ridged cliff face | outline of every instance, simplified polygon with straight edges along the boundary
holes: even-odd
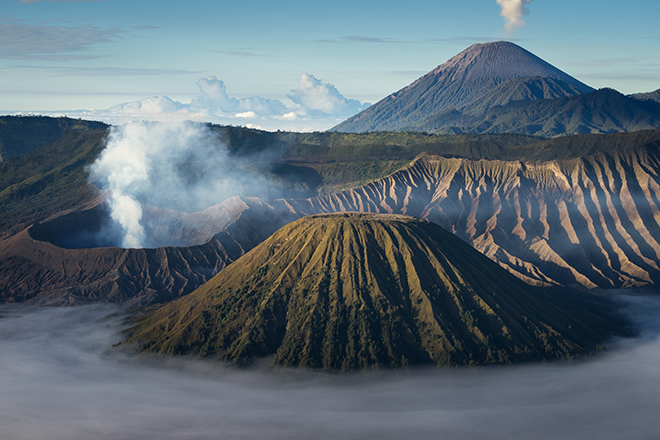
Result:
[[[287,208],[301,215],[326,212],[351,211],[404,214],[426,219],[446,228],[523,280],[535,284],[582,285],[586,287],[615,288],[660,285],[660,175],[660,149],[657,145],[632,151],[605,153],[573,160],[528,163],[461,159],[425,156],[416,160],[407,168],[363,187],[324,197],[296,201],[287,199]]]

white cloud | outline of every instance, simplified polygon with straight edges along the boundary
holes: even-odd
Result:
[[[52,116],[67,116],[88,119],[100,120],[112,124],[119,124],[142,120],[169,122],[189,120],[227,125],[241,125],[269,130],[306,131],[320,131],[328,129],[338,124],[348,117],[367,107],[369,103],[361,103],[357,100],[345,98],[332,84],[325,83],[312,75],[303,74],[298,83],[298,87],[289,96],[294,105],[288,106],[280,100],[256,96],[243,98],[236,98],[229,95],[225,83],[214,76],[200,78],[197,82],[199,93],[187,104],[172,99],[166,96],[154,96],[137,101],[121,103],[108,109],[75,110],[38,113]]]
[[[271,115],[279,115],[284,114],[287,110],[286,106],[279,100],[256,97],[251,97],[238,99],[230,97],[226,91],[226,87],[223,81],[219,80],[214,76],[198,79],[199,94],[191,102],[190,107],[198,109],[212,109],[230,113],[237,111],[241,113],[253,112],[256,115],[264,116]]]
[[[223,81],[219,80],[215,76],[210,76],[206,78],[200,78],[197,82],[200,94],[191,100],[191,107],[196,108],[216,108],[225,112],[231,112],[237,107],[238,101],[237,99],[231,98],[226,94],[226,87]]]
[[[300,105],[311,113],[316,113],[320,112],[329,115],[337,115],[348,116],[364,109],[369,104],[362,104],[358,100],[345,98],[337,89],[334,85],[327,83],[323,83],[320,79],[308,74],[303,74],[298,82],[298,86],[288,97],[295,103]]]
[[[235,117],[240,118],[255,118],[257,115],[252,111],[247,111],[249,112],[237,113],[236,112]]]
[[[281,100],[258,97],[249,97],[247,98],[239,99],[239,109],[245,111],[252,111],[257,114],[265,116],[272,115],[282,115],[290,110],[280,101]]]
[[[166,96],[155,96],[138,101],[123,103],[112,107],[108,110],[113,113],[120,114],[134,115],[138,116],[143,115],[156,115],[172,113],[177,111],[185,107],[184,105]]]
[[[526,7],[532,0],[496,0],[498,5],[500,5],[501,9],[500,15],[505,18],[505,23],[504,28],[507,33],[513,33],[517,29],[525,25],[526,24],[523,17],[527,15],[528,11]]]

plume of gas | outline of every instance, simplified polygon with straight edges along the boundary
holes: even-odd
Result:
[[[133,248],[157,246],[145,231],[144,204],[177,211],[193,212],[202,210],[236,195],[260,196],[268,191],[264,182],[251,175],[242,167],[247,161],[232,154],[219,138],[218,132],[205,124],[187,121],[170,123],[134,122],[112,128],[109,133],[104,151],[90,168],[90,178],[93,183],[109,194],[109,205],[114,226],[120,228],[122,237],[119,246]]]
[[[532,0],[496,0],[498,5],[500,5],[501,9],[500,15],[505,18],[505,23],[504,28],[507,33],[513,33],[517,29],[525,25],[523,17],[527,15],[528,11],[526,7]]]

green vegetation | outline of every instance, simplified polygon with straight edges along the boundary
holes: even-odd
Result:
[[[0,116],[0,161],[19,156],[56,141],[66,132],[94,130],[107,128],[106,124],[98,122],[67,118],[8,116]]]
[[[600,342],[618,329],[616,319],[609,318],[603,303],[558,291],[530,287],[439,226],[404,216],[347,213],[307,217],[286,226],[194,292],[143,317],[131,331],[127,343],[137,345],[139,351],[169,354],[206,356],[243,364],[255,357],[274,355],[274,364],[341,370],[405,366],[422,363],[442,365],[482,365],[569,358],[601,350]]]
[[[479,159],[498,154],[502,149],[530,144],[541,139],[529,136],[503,134],[489,135],[460,135],[454,136],[412,132],[394,132],[346,133],[326,132],[324,133],[277,133],[278,136],[287,141],[288,146],[284,151],[284,157],[289,160],[326,161],[351,160],[376,160],[380,159],[401,160],[411,160],[421,153],[426,152],[431,154],[469,156]]]
[[[78,206],[93,199],[98,194],[87,181],[86,167],[93,162],[102,150],[106,130],[75,131],[68,132],[56,142],[7,161],[0,163],[0,233],[10,229],[14,231],[32,223],[43,220],[58,212]]]
[[[346,189],[358,187],[393,173],[401,169],[409,164],[410,160],[374,160],[370,161],[346,162],[337,162],[321,164],[312,164],[311,167],[317,171],[323,180],[323,184],[317,191],[318,195],[332,194]]]

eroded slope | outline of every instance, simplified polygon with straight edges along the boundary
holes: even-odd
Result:
[[[415,161],[407,168],[363,187],[323,197],[301,200],[287,200],[288,207],[303,215],[324,212],[353,211],[404,214],[426,219],[443,226],[522,279],[537,284],[582,285],[588,287],[614,288],[658,285],[660,281],[660,187],[658,146],[655,142],[643,148],[598,154],[585,158],[524,164],[517,161],[491,161],[425,156]]]

